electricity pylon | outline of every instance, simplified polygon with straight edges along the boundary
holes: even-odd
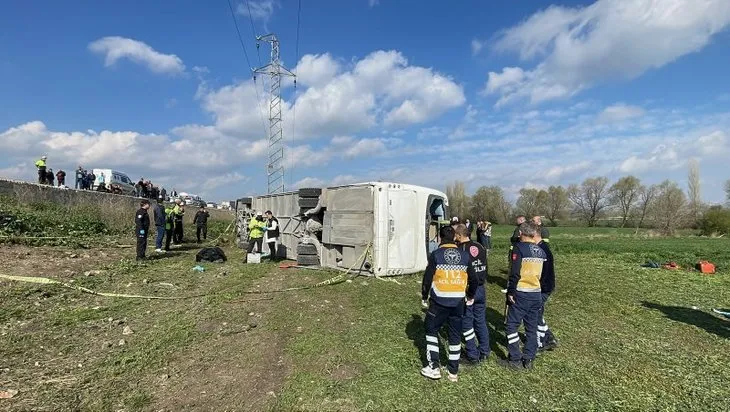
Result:
[[[268,183],[268,194],[284,192],[284,152],[281,107],[281,97],[280,90],[281,76],[288,76],[296,78],[293,73],[280,64],[280,50],[279,41],[273,33],[261,36],[256,36],[258,48],[258,42],[267,42],[271,44],[271,60],[267,65],[253,70],[254,74],[268,75],[270,78],[270,107],[269,118],[270,122],[269,137],[268,163],[267,167]]]

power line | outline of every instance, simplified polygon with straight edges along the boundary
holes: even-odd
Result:
[[[299,0],[298,3],[297,19],[296,40],[296,57],[294,71],[295,76],[294,79],[294,99],[292,102],[293,109],[292,107],[292,137],[296,136],[296,109],[297,87],[296,67],[298,66],[299,60],[299,46],[300,28],[301,6],[301,0]],[[293,174],[294,164],[295,163],[291,162],[291,170],[289,174],[290,180],[290,186],[293,186]]]
[[[246,3],[249,15],[250,24],[251,24],[252,35],[255,40],[257,37],[255,33],[255,30],[250,7],[250,1],[247,0]],[[260,53],[260,49],[258,39],[256,45],[256,46],[259,64],[259,66],[262,66],[262,63]]]
[[[239,41],[243,50],[248,66],[249,70],[252,70],[253,66],[250,63],[250,62],[245,45],[242,39],[242,38],[237,21],[234,10],[233,9],[230,0],[227,0],[233,21],[235,26]]]

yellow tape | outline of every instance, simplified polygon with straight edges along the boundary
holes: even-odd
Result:
[[[39,277],[35,277],[15,276],[0,274],[0,278],[15,281],[40,284],[57,284],[67,288],[95,295],[109,297],[133,298],[144,299],[167,300],[175,300],[193,298],[207,296],[205,295],[197,295],[181,297],[168,297],[156,296],[136,295],[99,292],[86,288],[69,284],[49,278]]]

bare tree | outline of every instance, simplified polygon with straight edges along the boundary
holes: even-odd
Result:
[[[550,186],[547,191],[547,203],[545,212],[546,216],[550,221],[553,226],[557,226],[557,220],[561,218],[565,215],[570,204],[567,191],[563,186]]]
[[[701,218],[702,208],[700,178],[699,164],[696,158],[689,159],[688,186],[689,208],[691,217],[694,224],[698,225]]]
[[[461,219],[465,219],[467,214],[469,211],[470,198],[466,193],[465,183],[456,180],[453,184],[447,185],[446,192],[449,202],[451,216],[456,216]]]
[[[681,227],[686,223],[687,211],[687,199],[685,194],[674,181],[665,180],[657,188],[656,198],[650,211],[655,226],[667,235],[673,235],[676,229]]]
[[[595,226],[604,209],[608,206],[607,198],[608,188],[608,179],[605,177],[597,177],[593,178],[587,178],[580,186],[573,184],[568,189],[568,196],[574,206],[574,212],[591,227]]]
[[[730,180],[727,180],[725,183],[726,201],[730,206]]]
[[[621,178],[615,183],[611,187],[609,191],[610,199],[609,198],[610,203],[619,207],[622,219],[621,227],[624,228],[635,203],[638,199],[641,187],[640,180],[633,176],[627,176]]]
[[[532,188],[524,188],[519,191],[520,195],[516,202],[515,206],[518,212],[529,217],[542,214],[546,208],[547,198],[547,192]]]
[[[507,223],[511,209],[511,205],[505,199],[503,190],[497,186],[483,186],[478,189],[472,197],[471,206],[471,215],[474,220],[488,220],[492,222]],[[505,214],[505,207],[507,210]]]
[[[639,217],[637,225],[637,231],[643,224],[648,212],[653,204],[657,191],[657,186],[655,185],[648,186],[650,187],[641,186],[638,194],[638,199],[636,205],[636,213]]]

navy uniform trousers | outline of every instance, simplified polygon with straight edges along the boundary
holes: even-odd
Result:
[[[555,339],[553,334],[550,330],[546,322],[544,317],[545,307],[550,296],[550,293],[542,293],[541,298],[542,304],[538,316],[538,333],[537,331],[538,339],[538,347],[543,347],[547,343]]]
[[[476,291],[473,305],[466,307],[462,324],[463,333],[465,341],[466,357],[476,361],[481,356],[488,357],[490,353],[489,338],[489,334],[486,322],[486,298],[484,285],[479,285]],[[478,347],[476,342],[478,339]]]
[[[540,293],[528,293],[519,291],[514,294],[515,303],[510,305],[508,310],[506,322],[506,332],[508,344],[509,357],[509,361],[534,360],[537,351],[538,343],[537,329],[540,311],[542,307],[542,298]],[[518,330],[521,323],[524,323],[526,340],[524,347],[524,354],[520,349],[520,339],[518,334]]]
[[[461,348],[462,322],[465,304],[463,298],[458,305],[453,307],[443,306],[431,301],[425,320],[426,348],[426,356],[429,366],[434,369],[439,368],[440,363],[439,356],[439,348],[438,333],[442,326],[448,321],[448,371],[453,374],[457,374],[458,370]]]

